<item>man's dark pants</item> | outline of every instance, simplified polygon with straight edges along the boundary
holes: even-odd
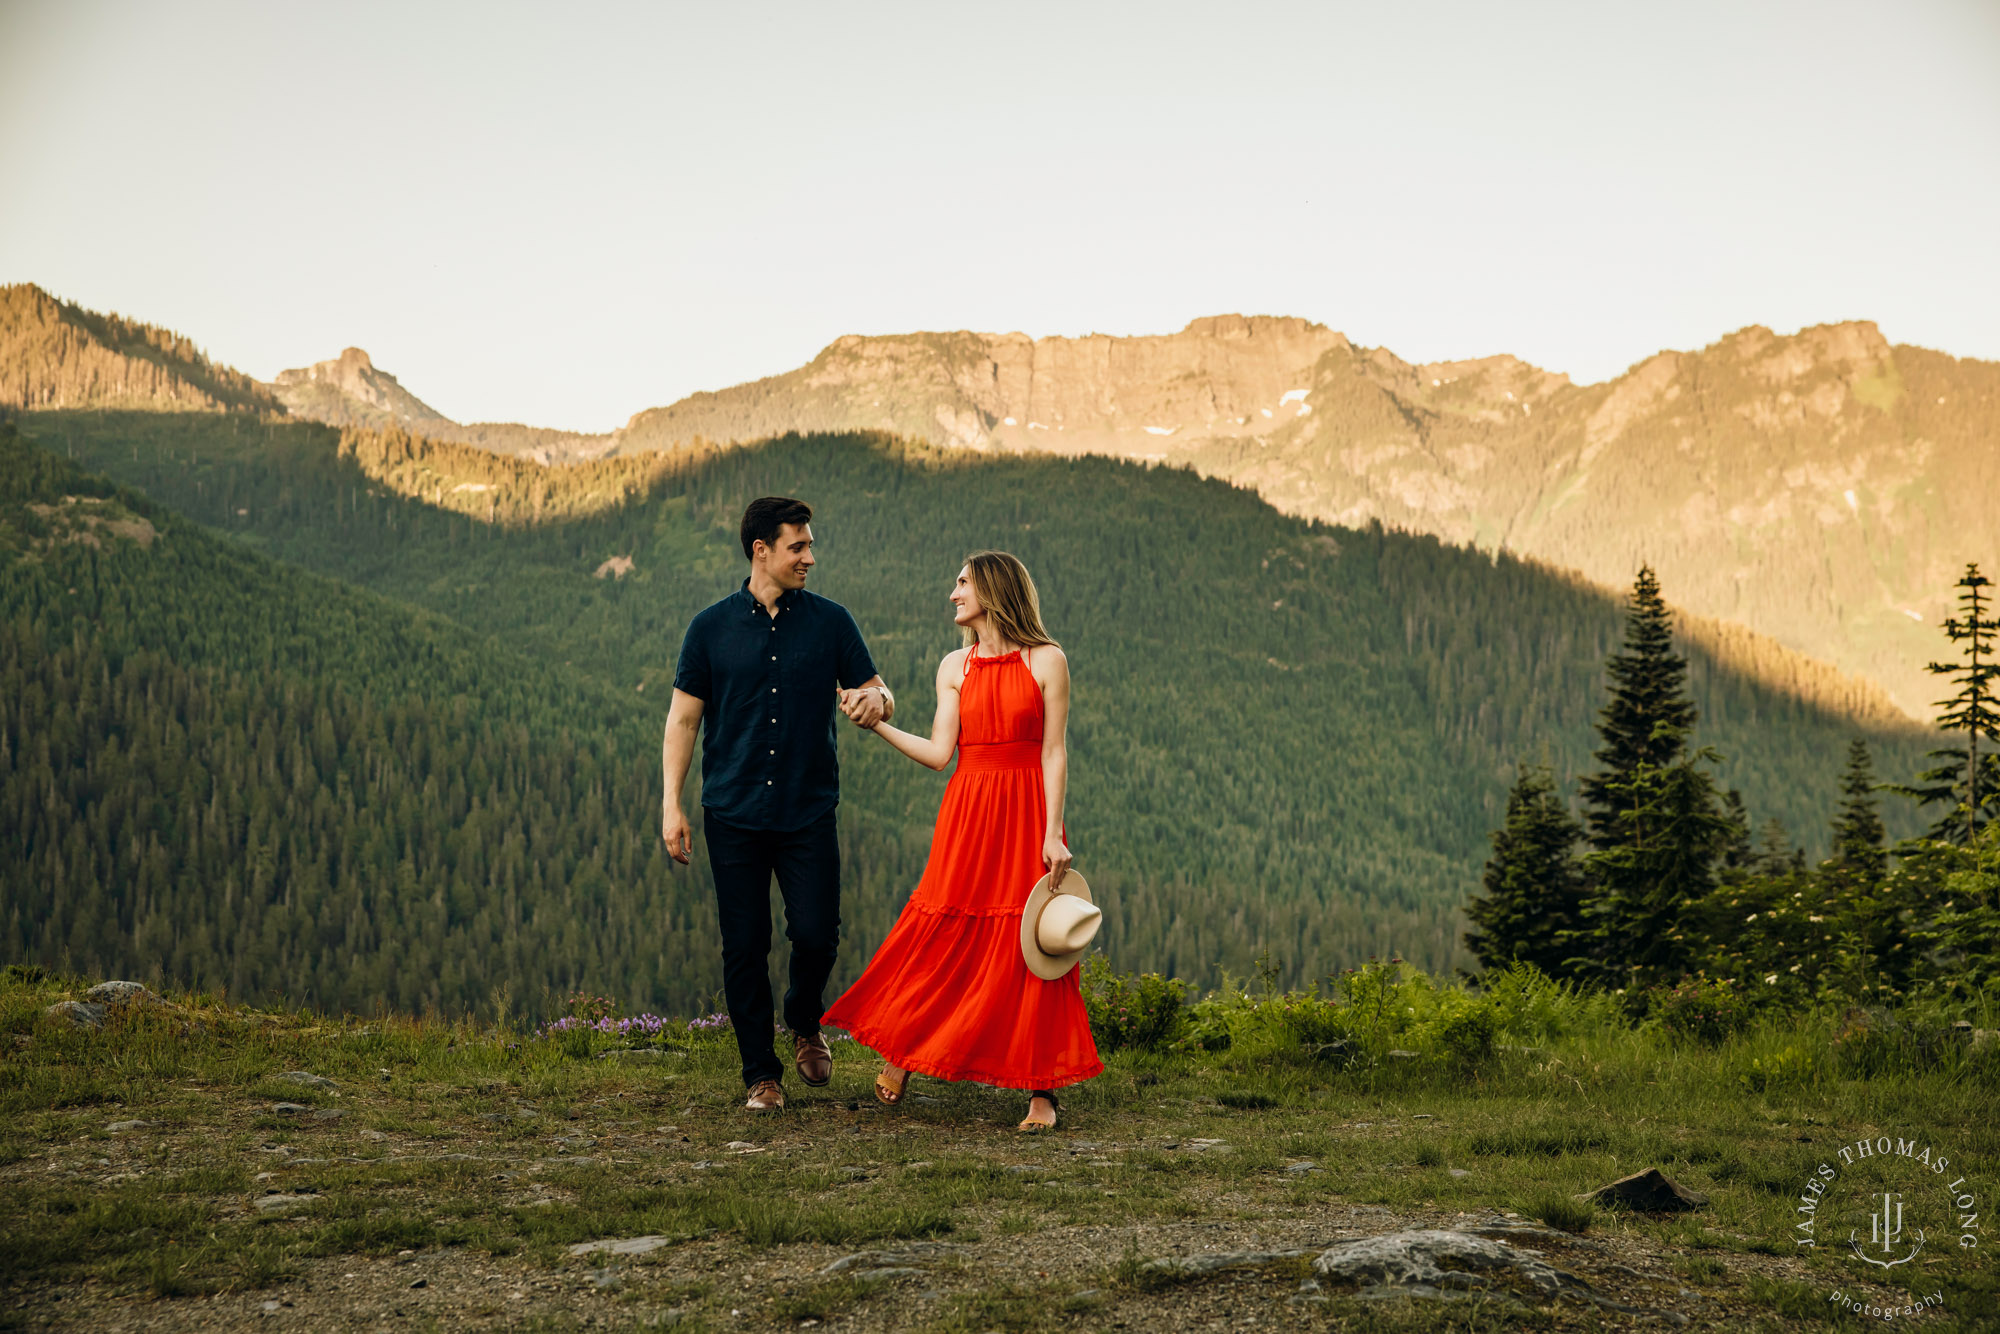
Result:
[[[825,1005],[824,989],[834,966],[839,930],[839,855],[834,811],[794,832],[743,829],[704,811],[704,830],[716,893],[723,952],[726,1002],[739,1047],[745,1086],[782,1077],[783,1065],[773,1050],[773,1005],[768,977],[771,926],[769,886],[774,873],[785,905],[786,935],[792,947],[783,1013],[786,1026],[799,1036],[817,1035]]]

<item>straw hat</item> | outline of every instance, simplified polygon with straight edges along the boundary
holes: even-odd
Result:
[[[1101,924],[1102,910],[1092,901],[1089,887],[1083,876],[1073,869],[1066,872],[1059,889],[1050,889],[1050,877],[1045,874],[1032,889],[1024,905],[1021,922],[1021,945],[1028,970],[1044,980],[1057,980],[1074,968],[1096,935]]]

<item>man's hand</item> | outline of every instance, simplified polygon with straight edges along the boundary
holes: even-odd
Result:
[[[662,834],[669,854],[674,860],[683,865],[689,864],[691,855],[691,827],[678,802],[670,798],[663,801],[662,824]]]
[[[872,730],[886,716],[882,692],[873,686],[839,691],[839,706],[843,714],[861,728]]]
[[[1051,890],[1058,889],[1072,862],[1072,856],[1060,834],[1050,834],[1045,841],[1044,856],[1045,865],[1050,873]]]

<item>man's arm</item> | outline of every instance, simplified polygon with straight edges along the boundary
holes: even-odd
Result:
[[[663,779],[662,834],[670,855],[681,864],[688,864],[691,857],[691,828],[682,807],[681,796],[688,773],[704,707],[703,699],[675,688],[663,735]]]

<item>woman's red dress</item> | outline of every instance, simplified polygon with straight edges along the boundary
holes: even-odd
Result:
[[[946,1080],[966,1080],[1004,1088],[1055,1089],[1091,1078],[1104,1069],[1091,1036],[1076,969],[1051,982],[1029,972],[1020,945],[1020,909],[1046,869],[1041,854],[1047,815],[1041,761],[1043,702],[1039,685],[1020,652],[980,659],[974,649],[961,688],[958,762],[943,797],[924,875],[906,907],[859,979],[826,1011],[825,1022],[843,1029],[897,1067]]]

